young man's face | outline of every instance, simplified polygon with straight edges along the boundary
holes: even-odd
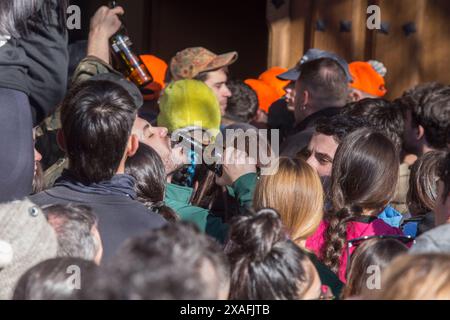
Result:
[[[222,116],[225,115],[225,111],[227,107],[228,99],[232,95],[230,91],[226,85],[227,79],[227,75],[224,68],[214,71],[208,73],[208,78],[204,83],[210,87],[213,91],[217,98],[220,106]]]
[[[170,139],[168,135],[168,130],[163,127],[154,127],[147,121],[139,117],[137,117],[133,127],[133,133],[137,135],[141,143],[144,143],[153,148],[160,156],[164,163],[167,175],[181,167],[186,160],[186,157],[182,147],[172,148]]]
[[[308,156],[307,163],[317,171],[320,177],[324,178],[325,177],[330,178],[332,170],[332,165],[335,154],[338,147],[338,143],[334,140],[333,136],[329,136],[319,133],[315,133],[312,137],[310,142],[308,146]]]
[[[450,223],[450,195],[444,195],[444,184],[441,180],[438,183],[438,196],[436,200],[435,208],[434,209],[436,220],[436,226],[438,226],[446,223]]]

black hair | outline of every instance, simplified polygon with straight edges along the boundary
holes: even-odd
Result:
[[[347,239],[347,223],[352,221],[356,217],[361,216],[365,209],[381,212],[394,196],[398,179],[399,165],[399,155],[391,140],[384,135],[369,129],[365,128],[355,131],[347,136],[338,147],[334,158],[331,179],[331,194],[332,210],[326,213],[329,223],[325,236],[326,240],[323,250],[324,263],[334,272],[338,272],[345,243]]]
[[[439,90],[432,91],[424,97],[422,108],[412,113],[414,120],[425,129],[425,137],[430,146],[436,149],[446,150],[450,141],[449,137],[450,131],[450,86],[447,86]]]
[[[62,258],[55,258],[44,261],[29,269],[26,273],[22,275],[16,286],[12,300],[76,300],[78,297],[78,291],[89,283],[92,275],[97,270],[97,265],[90,261],[78,258],[68,257]],[[75,278],[71,282],[71,276]],[[79,280],[75,279],[79,276]]]
[[[226,250],[231,266],[230,300],[252,300],[299,299],[301,294],[300,285],[311,281],[303,262],[309,259],[300,248],[287,238],[287,234],[284,229],[278,213],[271,209],[264,209],[255,214],[237,217],[231,225],[230,238]]]
[[[354,117],[359,117],[365,120],[370,127],[381,132],[391,139],[400,154],[402,149],[405,126],[404,118],[400,107],[394,103],[381,99],[366,98],[356,102],[348,104],[341,112],[345,114]]]
[[[66,13],[68,5],[68,0],[0,0],[0,34],[4,35],[8,35],[15,38],[21,37],[27,34],[32,24],[40,24],[47,25],[53,22],[52,11],[56,11],[57,15],[57,24],[60,31],[64,30],[66,27]]]
[[[168,224],[162,228],[150,231],[143,235],[127,240],[93,283],[82,291],[82,299],[133,300],[194,300],[217,299],[219,290],[228,286],[228,262],[219,245],[210,238],[200,232],[196,227],[182,223]]]
[[[425,137],[430,146],[436,149],[446,149],[450,141],[450,86],[446,86],[438,83],[427,83],[415,87],[406,92],[398,101],[403,108],[411,111],[413,122],[416,126],[421,125],[424,129],[425,133]]]
[[[133,176],[136,180],[135,188],[138,200],[151,210],[160,214],[167,220],[173,222],[180,220],[172,209],[165,205],[164,200],[166,181],[166,174],[163,162],[157,152],[151,147],[143,143],[139,143],[139,148],[134,156],[127,159],[125,169],[125,173]]]
[[[111,81],[97,80],[98,81],[88,80],[75,87],[64,99],[61,109],[61,125],[65,143],[65,147],[69,162],[69,170],[76,179],[83,183],[89,184],[111,179],[116,173],[120,163],[123,158],[137,113],[137,109],[132,98],[123,87]]]
[[[311,103],[314,105],[317,110],[329,107],[341,107],[345,105],[349,99],[349,92],[348,81],[344,69],[335,60],[328,58],[323,58],[304,63],[299,67],[300,75],[298,80],[301,84],[310,94]]]
[[[94,260],[101,245],[92,233],[92,229],[97,226],[98,220],[97,216],[93,213],[90,207],[83,205],[70,204],[64,205],[57,204],[48,206],[42,208],[50,224],[55,231],[57,237],[58,245],[57,255],[60,257],[76,257],[88,260]]]
[[[368,123],[362,118],[357,117],[353,117],[345,114],[337,114],[331,117],[323,117],[319,119],[316,124],[315,131],[318,133],[333,137],[334,140],[339,144],[347,135],[356,130],[360,128],[367,127]]]
[[[232,95],[228,100],[227,108],[225,112],[225,117],[235,121],[243,122],[247,123],[255,117],[259,106],[258,99],[256,93],[246,84],[242,81],[238,80],[232,80],[227,83],[227,85]]]

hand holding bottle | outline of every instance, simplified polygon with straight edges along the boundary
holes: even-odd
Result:
[[[122,7],[118,6],[114,8],[108,8],[106,5],[99,8],[91,19],[87,53],[89,55],[95,56],[109,63],[110,56],[109,45],[109,38],[119,30],[122,25],[122,23],[119,17],[124,14],[124,10]]]

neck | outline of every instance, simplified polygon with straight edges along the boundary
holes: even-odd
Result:
[[[376,209],[378,210],[372,210],[364,209],[362,213],[363,216],[377,216],[380,212],[380,210]]]
[[[125,163],[126,159],[123,159],[120,163],[118,168],[116,172],[116,174],[125,174]]]
[[[424,143],[421,148],[421,152],[420,156],[421,156],[426,153],[433,151],[435,151],[435,149],[431,147],[426,143]]]
[[[306,249],[306,239],[299,239],[294,241],[296,245],[303,249]]]

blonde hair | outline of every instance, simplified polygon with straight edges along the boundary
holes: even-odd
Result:
[[[278,212],[285,227],[293,241],[298,243],[314,233],[318,227],[323,217],[323,209],[324,199],[323,188],[319,177],[315,170],[307,164],[304,160],[281,157],[278,160],[273,170],[270,174],[262,176],[257,185],[255,190],[253,203],[255,210],[260,210],[264,208],[272,208]]]
[[[391,300],[450,300],[450,256],[442,254],[424,254],[422,255],[404,255],[397,258],[386,270],[382,275],[381,290],[372,291],[372,294],[368,292],[366,297],[370,299]]]

